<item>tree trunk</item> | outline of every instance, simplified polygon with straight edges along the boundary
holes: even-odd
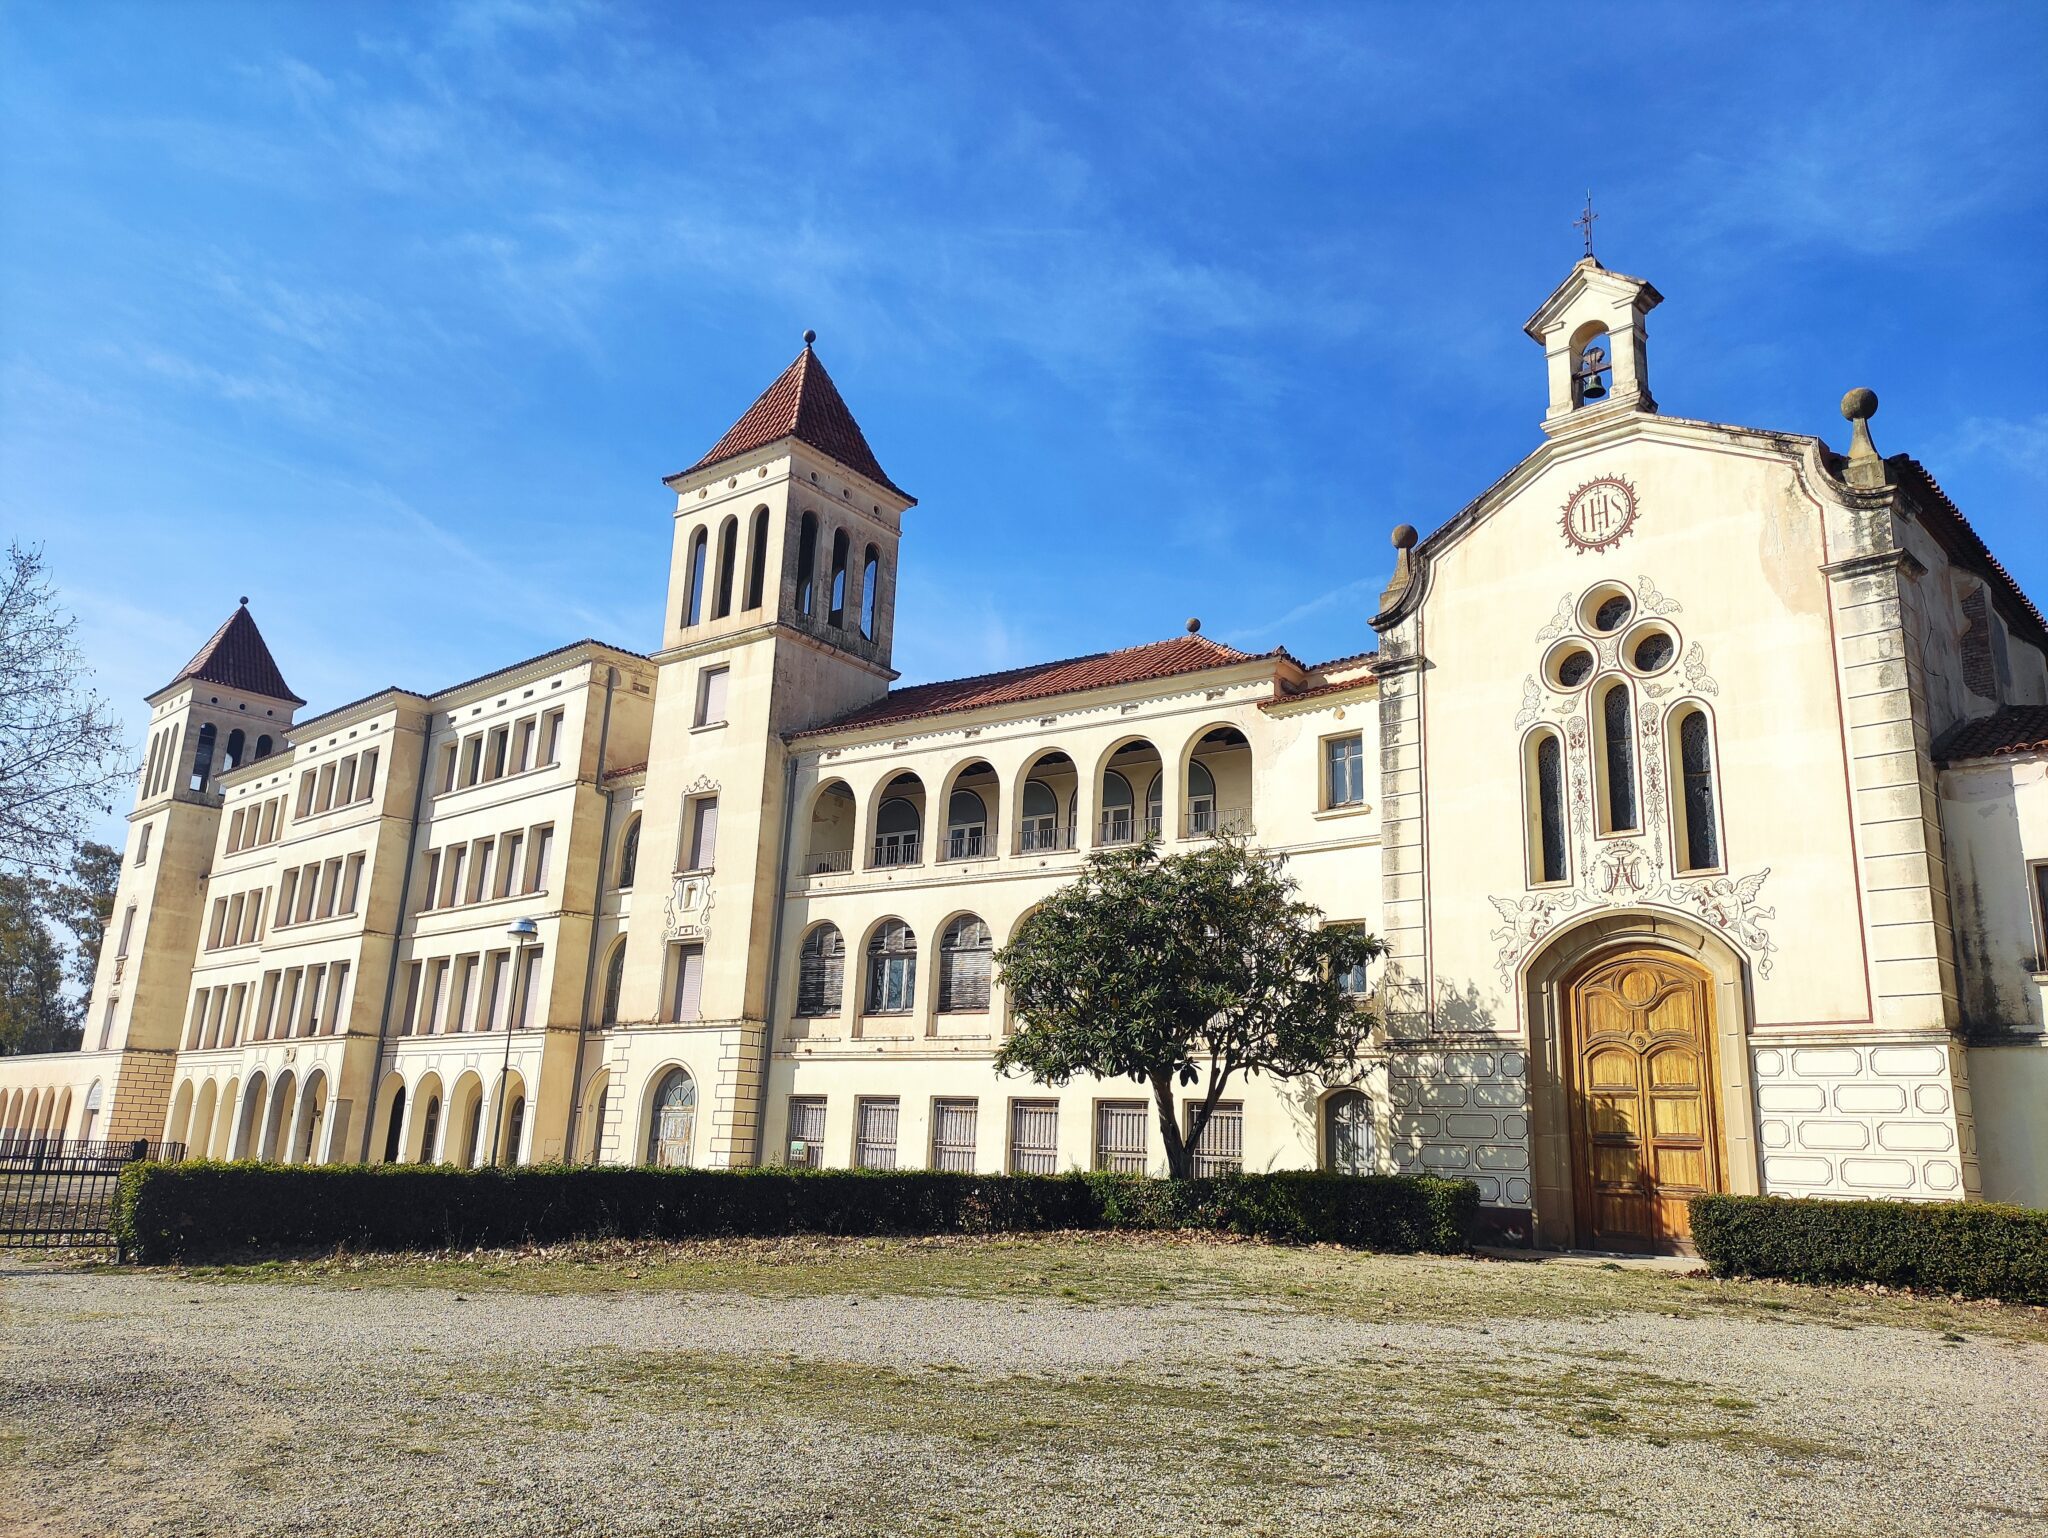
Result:
[[[1167,1157],[1170,1179],[1183,1180],[1191,1177],[1191,1153],[1181,1135],[1174,1105],[1174,1086],[1171,1074],[1154,1074],[1152,1081],[1160,1128]]]

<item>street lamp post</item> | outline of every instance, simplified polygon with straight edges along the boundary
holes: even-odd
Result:
[[[494,1117],[491,1162],[494,1167],[498,1164],[501,1138],[507,1119],[504,1095],[508,1081],[513,1032],[521,1027],[524,999],[531,982],[524,975],[523,962],[529,946],[538,939],[538,927],[534,919],[521,917],[507,926],[507,934],[513,943],[513,985],[515,992],[512,1010],[507,1029],[500,1078],[494,1101]]]

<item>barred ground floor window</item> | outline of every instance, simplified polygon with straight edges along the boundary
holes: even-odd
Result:
[[[826,1113],[826,1103],[823,1097],[792,1097],[788,1103],[786,1150],[787,1163],[792,1166],[815,1168],[822,1166]]]
[[[900,1103],[898,1099],[861,1097],[857,1102],[855,1156],[857,1166],[864,1169],[891,1170],[897,1167],[897,1142]]]
[[[1148,1107],[1145,1101],[1101,1101],[1096,1106],[1096,1142],[1093,1162],[1097,1170],[1143,1174],[1147,1167],[1147,1139]]]
[[[941,1099],[934,1102],[932,1133],[932,1168],[939,1171],[969,1173],[977,1168],[978,1102],[972,1099]]]
[[[1242,1169],[1243,1109],[1240,1101],[1219,1101],[1190,1150],[1192,1157],[1191,1173],[1198,1178],[1236,1172]],[[1185,1120],[1191,1129],[1198,1102],[1188,1102]]]
[[[1057,1171],[1058,1105],[1056,1101],[1036,1100],[1012,1101],[1010,1137],[1009,1165],[1012,1172],[1022,1174],[1051,1174]]]

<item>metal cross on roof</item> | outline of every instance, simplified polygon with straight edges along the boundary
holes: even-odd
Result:
[[[1592,193],[1588,190],[1584,212],[1573,222],[1574,226],[1581,229],[1584,237],[1585,254],[1588,258],[1594,255],[1593,235],[1593,225],[1599,216],[1593,209]]]

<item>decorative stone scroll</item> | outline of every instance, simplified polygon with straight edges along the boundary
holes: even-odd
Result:
[[[666,903],[664,933],[666,940],[702,942],[709,937],[708,915],[714,903],[710,875],[699,873],[676,874]]]

